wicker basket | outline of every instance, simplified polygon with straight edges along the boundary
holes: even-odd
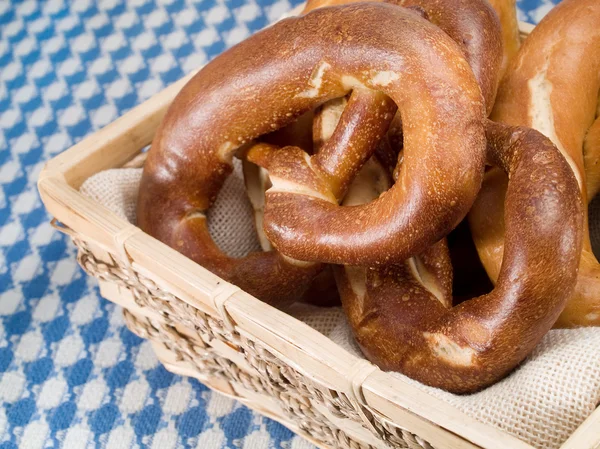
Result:
[[[167,369],[178,374],[194,377],[218,392],[233,397],[251,408],[278,421],[322,448],[365,449],[379,448],[464,449],[534,449],[529,445],[493,427],[478,422],[446,403],[378,369],[369,363],[346,352],[321,334],[295,319],[265,304],[216,276],[79,193],[77,189],[89,177],[103,170],[124,166],[152,141],[154,132],[173,98],[192,75],[189,75],[49,162],[41,174],[38,185],[41,196],[57,227],[70,236],[79,249],[78,260],[85,271],[99,280],[101,295],[123,307],[126,324],[136,334],[151,341],[156,354]],[[600,412],[598,408],[563,445],[563,449],[591,449],[600,447]],[[526,34],[532,27],[524,24],[522,29]]]

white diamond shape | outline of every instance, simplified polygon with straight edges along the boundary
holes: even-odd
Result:
[[[17,371],[10,371],[5,373],[4,373],[0,379],[0,399],[7,402],[11,403],[16,401],[20,398],[25,384],[25,380],[24,376],[21,372]]]
[[[201,50],[196,50],[193,54],[188,57],[182,64],[182,68],[186,74],[203,66],[206,62],[207,58],[205,53]]]
[[[134,413],[140,411],[143,407],[149,395],[149,386],[146,380],[141,378],[127,384],[123,392],[119,406],[120,409],[123,413],[128,414]]]
[[[39,198],[38,193],[34,191],[34,187],[32,187],[31,190],[27,190],[21,194],[14,200],[13,205],[13,213],[20,214],[28,213],[32,211],[35,207],[39,205]],[[25,146],[28,150],[30,147]],[[26,152],[24,151],[18,151],[21,152]]]
[[[78,266],[76,262],[70,258],[60,260],[57,264],[52,274],[51,280],[53,284],[60,286],[61,285],[65,285],[72,281],[75,274],[78,270]],[[81,301],[79,301],[75,307],[74,311],[77,310]],[[83,322],[80,319],[79,323]]]
[[[204,29],[195,37],[194,42],[195,45],[201,47],[209,46],[218,41],[219,39],[219,35],[213,27],[208,27]]]
[[[121,341],[117,338],[113,338],[108,339],[104,340],[99,344],[97,352],[95,356],[95,365],[101,368],[105,368],[114,366],[117,362],[121,353],[122,349],[122,345]]]
[[[19,282],[25,282],[31,280],[37,273],[41,263],[41,261],[38,255],[34,253],[26,256],[18,263],[16,268],[13,273],[13,277],[14,281]]]
[[[228,32],[224,40],[227,46],[232,46],[240,42],[250,35],[250,33],[246,26],[242,25],[239,25]]]
[[[22,136],[12,142],[12,148],[15,153],[26,153],[38,143],[37,137],[33,134],[23,134]],[[15,210],[13,207],[13,212],[18,213],[23,212],[22,208]],[[17,202],[22,200],[20,195],[16,202],[15,207],[20,206]],[[25,212],[29,212],[32,208],[28,208]],[[26,199],[23,197],[24,201]]]
[[[130,426],[126,424],[126,425],[117,427],[111,430],[107,442],[106,447],[113,449],[130,449],[132,440],[134,436],[133,430]]]
[[[162,429],[155,434],[152,439],[152,449],[172,449],[177,446],[178,438],[178,433],[176,429],[167,427]],[[215,447],[221,447],[219,446],[212,446]]]
[[[52,113],[49,108],[45,106],[41,106],[35,110],[29,118],[29,124],[33,126],[40,126],[48,122],[52,117]]]
[[[46,29],[50,26],[51,22],[50,18],[46,16],[42,16],[33,21],[28,23],[27,26],[29,30],[35,33],[38,33]]]
[[[39,353],[44,344],[44,340],[42,336],[39,331],[31,331],[23,335],[20,340],[15,350],[15,355],[20,359],[25,362],[30,362],[38,358]]]
[[[204,17],[206,23],[212,25],[221,24],[230,14],[228,8],[223,4],[218,4],[212,8],[208,11]]]
[[[68,90],[66,86],[63,81],[59,80],[53,83],[45,88],[44,93],[46,100],[52,100],[52,101],[60,99],[65,96]]]
[[[0,117],[0,126],[6,129],[12,127],[17,122],[21,115],[17,109],[7,109]]]
[[[102,74],[106,72],[112,68],[112,61],[109,56],[104,56],[97,59],[93,62],[89,68],[89,73],[97,75]]]
[[[130,84],[128,80],[124,78],[120,78],[111,84],[106,90],[107,95],[112,98],[120,98],[124,96],[130,89]]]
[[[63,441],[62,447],[72,449],[85,449],[91,439],[92,434],[88,428],[82,424],[78,424],[74,426],[69,428]]]
[[[45,322],[51,321],[55,316],[58,310],[60,303],[60,298],[54,295],[47,295],[40,300],[35,308],[33,313],[33,317],[36,321]]]
[[[145,371],[153,368],[157,366],[159,362],[153,350],[151,345],[149,341],[144,341],[141,345],[135,359],[135,366],[140,370]]]
[[[23,28],[23,22],[19,19],[7,23],[9,24],[3,27],[3,33],[5,37],[12,37],[19,33]]]
[[[64,76],[68,76],[74,74],[81,68],[81,63],[76,57],[72,57],[67,59],[59,65],[57,71],[60,75]]]
[[[28,101],[33,98],[36,92],[36,88],[31,84],[27,84],[19,89],[13,94],[13,98],[16,102],[23,103]]]
[[[44,383],[36,401],[37,408],[48,410],[57,407],[63,400],[64,395],[67,390],[67,383],[60,374],[56,377],[52,377]]]
[[[42,77],[50,71],[52,67],[48,60],[43,58],[34,63],[32,67],[28,70],[28,74],[35,79]]]
[[[115,33],[107,37],[101,42],[101,46],[103,50],[107,52],[116,50],[120,48],[126,44],[126,40],[120,32],[116,31]]]
[[[170,53],[166,53],[156,57],[151,65],[152,72],[162,73],[167,71],[177,64],[176,62]]]
[[[14,49],[15,54],[21,56],[27,55],[32,52],[32,51],[36,46],[36,41],[32,38],[27,37],[29,38],[24,39],[17,44]]]
[[[132,43],[132,48],[139,50],[144,50],[149,48],[156,42],[154,34],[149,31],[145,31],[137,36]]]
[[[64,39],[62,35],[58,35],[50,38],[46,40],[41,42],[41,47],[42,51],[48,54],[53,54],[57,52],[62,48],[66,46]]]
[[[130,11],[126,11],[128,12],[121,14],[115,22],[115,26],[118,28],[125,28],[125,29],[129,28],[137,22],[137,16],[134,12]]]
[[[209,401],[207,405],[207,413],[212,417],[216,419],[226,415],[232,412],[235,402],[231,399],[225,396],[218,394],[212,394]]]
[[[176,24],[180,26],[185,26],[190,24],[197,19],[197,14],[195,10],[190,8],[187,8],[175,14],[173,18]]]
[[[0,78],[6,81],[13,80],[22,73],[21,63],[17,61],[13,61],[3,67],[2,71],[0,73]]]
[[[164,84],[158,79],[154,78],[155,79],[150,79],[144,82],[140,87],[138,91],[138,94],[140,98],[144,99],[148,98],[156,93],[160,91]]]
[[[176,415],[183,413],[188,407],[191,395],[191,387],[187,381],[188,380],[183,380],[169,387],[163,403],[163,409],[165,413]],[[221,395],[212,395],[210,399],[217,397],[225,398],[229,403],[233,402]],[[212,416],[214,411],[215,410],[207,406],[207,412]],[[232,409],[230,405],[229,410]]]
[[[70,315],[71,323],[75,325],[82,325],[88,323],[93,320],[95,313],[98,308],[98,301],[96,295],[88,295],[77,301],[77,302]],[[67,272],[70,271],[75,272],[77,264],[69,258],[64,260],[69,261],[73,264],[67,268]],[[69,276],[65,276],[66,279]]]
[[[88,19],[86,19],[86,26],[87,26],[92,29],[97,29],[102,27],[109,23],[109,21],[107,17],[103,14],[97,14],[92,17]]]
[[[156,9],[143,21],[146,25],[154,28],[159,26],[169,21],[168,17],[164,11],[160,9]]]
[[[69,136],[66,133],[60,132],[53,135],[48,140],[45,145],[46,151],[50,153],[56,153],[62,151],[70,146],[71,140]]]
[[[180,48],[186,41],[187,38],[185,33],[181,30],[175,30],[175,31],[166,36],[162,41],[162,43],[165,48],[172,49]]]
[[[16,9],[18,14],[22,16],[31,15],[36,9],[36,2],[35,2],[31,0],[26,0],[18,5]]]
[[[108,124],[115,120],[118,116],[118,112],[115,106],[111,104],[105,104],[91,114],[91,120],[95,127],[99,128]]]
[[[262,447],[269,447],[271,437],[270,436],[266,429],[260,429],[256,430],[249,435],[244,438],[243,443],[243,449],[252,449]]]
[[[136,72],[144,66],[144,62],[139,54],[134,54],[125,59],[119,66],[119,69],[125,73],[132,73]]]
[[[74,105],[61,112],[58,117],[58,121],[61,125],[66,126],[71,126],[76,124],[80,122],[84,119],[86,114],[84,110],[80,105]]]
[[[30,236],[29,242],[32,246],[37,247],[41,245],[44,245],[49,243],[55,235],[56,232],[49,222],[44,222],[32,231],[34,232]]]
[[[222,448],[225,442],[225,436],[223,431],[219,427],[215,425],[214,427],[210,428],[198,435],[196,449],[205,449],[211,447]],[[256,448],[263,447],[269,447],[269,445],[265,446],[256,446]]]
[[[0,294],[0,316],[8,316],[14,314],[22,302],[23,298],[21,293],[16,289],[12,289]]]
[[[54,22],[57,29],[63,31],[67,31],[71,30],[78,25],[79,22],[76,16],[72,15],[69,15],[65,17]]]
[[[21,225],[17,222],[12,222],[0,228],[0,245],[5,246],[14,244],[17,240],[23,233]],[[2,175],[4,174],[2,169],[0,169],[0,181],[4,181],[7,177]]]
[[[21,442],[24,443],[27,449],[42,449],[45,445],[47,438],[49,434],[49,426],[42,417],[42,420],[30,422],[25,428],[21,438]]]
[[[261,12],[260,9],[256,3],[248,3],[237,9],[236,14],[236,19],[242,21],[247,22],[253,20],[259,16]]]
[[[78,52],[84,52],[94,47],[95,45],[95,40],[94,36],[90,33],[86,33],[79,36],[71,43],[71,48]]]
[[[105,382],[102,378],[97,378],[85,384],[78,401],[78,408],[88,411],[98,409],[102,404],[103,400],[107,393],[108,388]]]
[[[92,97],[97,91],[97,84],[94,79],[90,79],[83,82],[77,86],[74,90],[74,96],[79,99],[87,99]]]
[[[54,356],[54,361],[56,366],[63,367],[73,365],[81,356],[84,350],[84,345],[80,335],[73,334],[65,337],[60,342]]]

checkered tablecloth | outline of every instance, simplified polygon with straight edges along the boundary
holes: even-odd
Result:
[[[0,0],[0,449],[27,448],[180,448],[308,449],[313,447],[287,429],[208,389],[195,380],[173,375],[160,366],[149,345],[125,329],[120,310],[100,297],[95,281],[87,277],[75,263],[75,249],[64,237],[52,229],[36,189],[36,179],[45,161],[99,128],[290,9],[300,0],[81,0],[18,1]],[[536,23],[552,6],[551,0],[524,0],[520,2],[521,19]]]

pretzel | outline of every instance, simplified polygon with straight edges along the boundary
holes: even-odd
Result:
[[[511,64],[500,89],[493,115],[494,119],[508,124],[530,126],[548,136],[560,149],[578,180],[582,202],[586,205],[598,188],[598,170],[596,166],[600,149],[598,110],[598,94],[600,86],[600,3],[596,0],[564,0],[544,18],[527,39],[516,58]],[[492,281],[497,280],[504,241],[504,225],[502,221],[502,203],[506,182],[505,178],[495,171],[486,175],[486,181],[469,219],[480,257]],[[592,253],[585,210],[583,249],[579,269],[578,282],[574,293],[557,323],[558,327],[600,325],[600,265]],[[586,164],[588,175],[586,183]],[[581,151],[585,147],[586,155]]]
[[[269,251],[273,249],[263,230],[265,191],[272,186],[267,170],[252,163],[245,158],[242,161],[244,180],[246,189],[254,214],[256,231],[263,251]],[[279,130],[261,137],[259,141],[281,147],[286,146],[298,146],[309,154],[313,154],[313,143],[312,130],[314,113],[310,111],[291,124]],[[340,301],[331,266],[327,266],[312,280],[311,284],[298,301],[322,307],[340,306]]]
[[[500,25],[490,5],[484,0],[454,0],[441,2],[432,0],[383,0],[388,3],[410,8],[417,12],[445,31],[461,48],[481,87],[489,114],[493,105],[499,79],[502,48]],[[395,153],[396,157],[386,162],[393,170],[396,165],[398,153],[402,148],[403,144],[402,124],[400,114],[396,114],[391,123],[387,134],[380,143],[380,148],[384,146],[383,158]],[[315,146],[322,145],[323,137],[329,137],[330,131],[319,130],[322,125],[320,115],[335,116],[341,115],[340,102],[325,105],[315,112]],[[306,12],[322,7],[351,3],[358,0],[308,0],[304,10]]]
[[[506,246],[499,279],[492,292],[451,307],[450,290],[442,284],[450,275],[447,248],[441,242],[433,246],[426,253],[400,264],[371,268],[345,266],[336,269],[336,277],[344,308],[357,341],[367,358],[385,370],[399,371],[423,383],[455,393],[471,393],[495,382],[504,376],[526,357],[555,322],[572,292],[576,281],[578,261],[582,243],[583,214],[576,181],[570,168],[556,147],[537,131],[487,122],[488,160],[510,174],[505,208],[506,232]]]
[[[313,11],[305,16],[284,20],[247,39],[211,62],[186,85],[173,103],[158,130],[144,168],[138,204],[138,221],[145,231],[261,299],[270,300],[296,291],[298,286],[314,276],[316,268],[299,260],[348,263],[374,263],[401,260],[442,238],[466,214],[479,189],[483,174],[485,141],[483,126],[485,112],[478,84],[456,44],[439,29],[412,12],[387,4],[359,4]],[[253,254],[237,261],[226,257],[216,248],[207,230],[205,214],[231,170],[231,159],[241,145],[292,122],[297,117],[328,100],[349,94],[355,97],[375,98],[384,94],[393,99],[403,113],[405,136],[404,166],[399,181],[385,195],[364,207],[340,207],[327,183],[320,161],[293,147],[274,152],[283,163],[274,169],[268,167],[274,187],[268,191],[265,223],[274,223],[269,216],[269,203],[285,217],[303,216],[299,226],[282,233],[297,248],[301,246],[300,257],[272,252]],[[355,133],[368,133],[367,146],[386,130],[378,119],[373,127],[356,128]],[[353,167],[334,167],[342,173],[356,172],[371,155],[358,154]],[[359,98],[355,108],[346,107],[342,121],[354,122],[351,111],[361,111]],[[270,224],[265,231],[277,249],[282,238],[271,239],[268,232],[277,228]],[[291,175],[307,176],[296,181]],[[380,119],[389,120],[384,110]]]
[[[587,197],[589,203],[592,200],[600,190],[600,97],[599,95],[595,122],[589,128],[585,137],[583,149],[584,151],[584,163],[586,179]]]
[[[503,41],[503,58],[501,70],[501,74],[504,74],[507,68],[509,63],[517,53],[520,47],[520,33],[517,15],[516,0],[488,0],[489,2],[496,12],[499,18],[501,24]]]
[[[458,44],[470,65],[483,93],[488,114],[493,106],[499,79],[499,72],[502,56],[501,26],[497,16],[487,0],[368,0],[377,2],[382,1],[399,6],[413,8],[419,11],[430,21],[444,31]],[[360,0],[308,0],[304,10],[305,13],[321,7],[346,4]]]

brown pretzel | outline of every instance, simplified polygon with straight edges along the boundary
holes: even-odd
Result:
[[[510,66],[500,89],[493,116],[495,120],[514,125],[530,126],[548,136],[562,152],[578,180],[583,203],[587,204],[589,198],[586,186],[583,149],[585,139],[587,172],[593,175],[587,178],[594,194],[598,185],[598,176],[593,161],[598,159],[600,124],[596,117],[600,84],[600,3],[596,0],[564,0],[544,18],[531,34]],[[504,242],[504,225],[502,221],[502,202],[506,181],[500,173],[487,174],[486,182],[469,219],[481,259],[492,280],[497,279]],[[586,212],[584,230],[584,243],[579,270],[578,282],[574,293],[557,323],[559,327],[600,325],[600,265],[591,250]]]
[[[487,106],[487,114],[491,112],[498,84],[502,50],[502,43],[500,37],[500,25],[490,5],[484,0],[454,0],[441,2],[430,0],[384,0],[388,3],[413,9],[445,31],[461,48],[479,83]],[[318,149],[333,131],[330,119],[340,117],[342,109],[339,100],[327,104],[317,110],[315,116],[314,137]],[[379,147],[384,149],[383,158],[393,155],[397,156],[403,145],[402,125],[400,114],[396,114]],[[310,11],[321,7],[352,3],[358,0],[308,0],[304,12]],[[378,112],[379,104],[375,102],[369,115],[374,115]],[[396,165],[397,157],[385,162],[393,169]],[[320,120],[323,114],[327,120]],[[383,99],[387,101],[391,103],[391,99]],[[319,128],[325,125],[325,129]]]
[[[584,163],[586,179],[587,197],[589,203],[592,200],[600,190],[600,97],[599,95],[595,121],[589,128],[585,137],[583,151],[584,149]]]
[[[502,63],[501,74],[504,73],[509,63],[517,53],[520,47],[520,34],[517,16],[516,0],[488,0],[498,15],[501,25],[502,30],[504,54]]]
[[[269,251],[273,248],[265,235],[263,229],[265,191],[272,186],[267,170],[252,163],[243,158],[243,173],[247,193],[254,212],[256,231],[263,251]],[[313,111],[310,111],[291,124],[279,130],[261,137],[259,141],[279,146],[298,146],[309,154],[313,154],[313,139],[312,135],[313,119]],[[320,273],[316,275],[311,284],[298,301],[318,306],[325,307],[340,306],[340,300],[331,266],[326,266]]]
[[[470,65],[482,91],[489,114],[493,105],[499,80],[499,72],[502,56],[501,26],[497,16],[494,11],[486,0],[366,0],[378,2],[382,1],[399,6],[420,9],[426,18],[444,31],[458,44]],[[352,3],[360,0],[308,0],[304,12],[310,11],[322,7]]]
[[[443,32],[411,11],[385,4],[361,4],[318,10],[298,18],[286,19],[246,40],[211,62],[188,83],[171,106],[157,133],[144,169],[138,205],[138,220],[144,230],[255,295],[268,299],[282,295],[276,284],[282,269],[298,275],[285,277],[287,288],[314,274],[314,268],[299,266],[276,253],[256,254],[237,262],[223,256],[215,247],[207,231],[204,215],[231,169],[231,159],[239,146],[270,131],[284,126],[302,114],[333,98],[344,96],[350,91],[376,97],[380,91],[393,99],[403,113],[405,132],[404,168],[398,183],[379,199],[364,207],[338,207],[334,194],[320,191],[325,176],[314,171],[304,152],[287,149],[274,153],[292,158],[303,178],[298,184],[287,176],[297,168],[285,162],[275,174],[269,167],[274,187],[269,191],[265,221],[269,221],[269,203],[274,203],[284,216],[306,216],[299,228],[281,234],[303,248],[301,260],[313,260],[373,263],[403,259],[438,240],[466,214],[480,186],[483,173],[485,139],[483,129],[484,109],[478,85],[459,48]],[[277,248],[282,239],[271,239]],[[357,155],[361,163],[368,157]],[[360,132],[373,133],[371,128]]]
[[[500,379],[524,359],[555,322],[573,290],[582,240],[582,209],[576,181],[567,163],[550,141],[534,130],[506,126],[489,122],[486,130],[489,161],[507,172],[510,178],[505,208],[506,246],[499,279],[493,292],[451,307],[448,291],[440,287],[450,267],[439,262],[448,260],[447,248],[439,244],[430,248],[427,254],[412,258],[405,263],[378,268],[339,267],[336,272],[341,297],[356,339],[367,357],[384,369],[398,371],[429,385],[457,393],[473,392]]]

